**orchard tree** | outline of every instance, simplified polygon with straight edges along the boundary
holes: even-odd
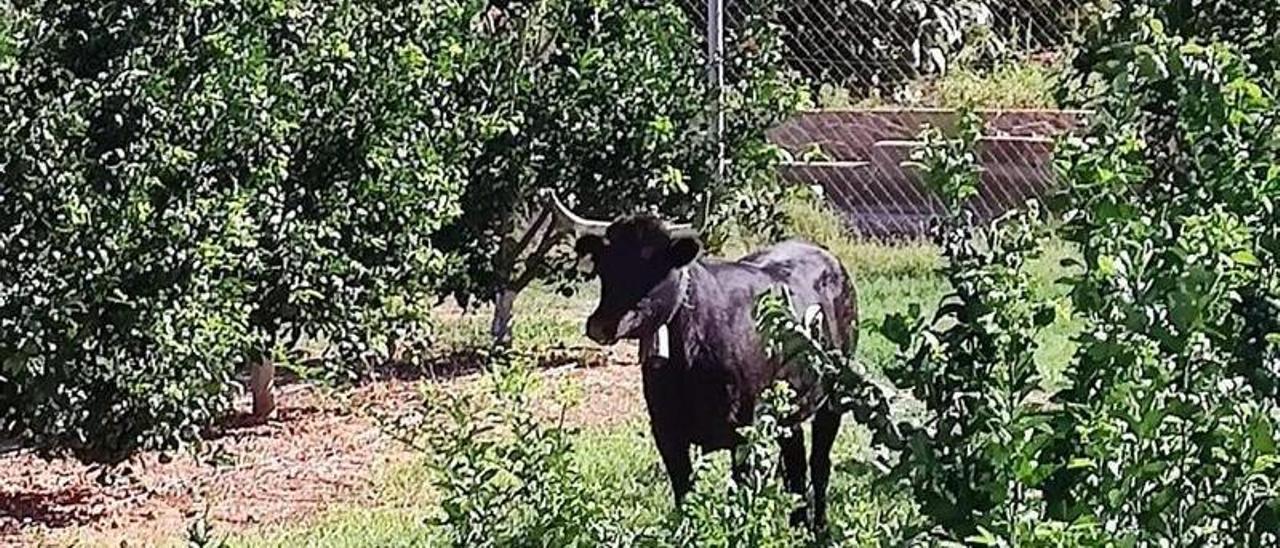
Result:
[[[325,338],[344,357],[362,353],[389,300],[428,289],[444,258],[426,237],[458,211],[466,134],[446,91],[458,83],[457,52],[445,45],[466,27],[453,2],[370,2],[185,0],[52,2],[7,1],[0,12],[0,432],[43,449],[69,448],[84,459],[115,462],[137,449],[166,448],[191,438],[229,411],[234,365],[286,353],[301,336]]]
[[[510,343],[513,304],[519,292],[537,279],[563,283],[572,272],[552,218],[537,192],[555,189],[576,211],[599,219],[644,209],[714,230],[730,218],[753,218],[764,224],[773,217],[771,194],[778,192],[770,173],[776,154],[763,134],[800,100],[781,70],[776,27],[771,24],[772,2],[750,3],[757,12],[729,42],[738,45],[728,57],[743,75],[722,98],[729,123],[725,138],[731,166],[720,185],[714,175],[716,154],[711,115],[716,96],[707,84],[707,67],[695,29],[674,5],[628,0],[585,2],[549,0],[538,2],[510,2],[500,8],[477,2],[475,31],[461,47],[472,59],[462,102],[474,105],[497,105],[482,116],[480,153],[471,159],[470,179],[462,196],[463,216],[438,233],[435,242],[440,249],[455,251],[461,262],[445,289],[465,304],[475,297],[496,302],[491,334],[499,345]]]

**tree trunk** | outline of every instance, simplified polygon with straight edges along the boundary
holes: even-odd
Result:
[[[270,419],[276,410],[276,404],[274,396],[275,364],[269,356],[263,355],[251,364],[249,388],[252,398],[253,418],[264,421]]]
[[[492,342],[495,348],[510,349],[513,342],[513,307],[519,293],[533,281],[537,273],[537,267],[555,243],[559,235],[554,226],[550,209],[544,208],[528,226],[519,240],[507,239],[497,255],[495,268],[500,284],[494,300],[495,307],[491,327]],[[523,272],[517,272],[517,266],[524,265]],[[536,241],[537,245],[531,248]]]
[[[495,305],[491,327],[491,334],[495,347],[504,348],[511,348],[513,336],[513,307],[518,294],[517,289],[505,288],[499,292],[495,300]]]

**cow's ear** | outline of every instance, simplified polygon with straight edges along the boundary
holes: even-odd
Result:
[[[671,242],[668,251],[668,257],[672,268],[680,268],[685,266],[694,261],[698,256],[701,251],[701,245],[697,238],[677,238]]]
[[[595,257],[603,248],[605,244],[602,237],[588,234],[579,238],[575,244],[575,250],[579,257],[588,256]]]

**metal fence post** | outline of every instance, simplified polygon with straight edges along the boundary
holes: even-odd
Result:
[[[706,36],[709,67],[709,84],[713,92],[713,135],[717,149],[715,160],[714,174],[717,187],[723,183],[725,163],[725,145],[724,140],[725,118],[722,106],[722,98],[724,90],[724,40],[723,17],[723,0],[707,0],[706,8],[707,20]]]

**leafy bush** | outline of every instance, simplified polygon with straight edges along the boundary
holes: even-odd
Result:
[[[1277,78],[1257,52],[1266,52],[1275,34],[1248,38],[1246,43],[1205,42],[1201,39],[1237,38],[1229,19],[1194,26],[1177,10],[1123,3],[1092,31],[1098,43],[1076,60],[1077,81],[1092,83],[1077,100],[1098,111],[1094,127],[1063,156],[1063,170],[1077,184],[1064,196],[1065,236],[1082,248],[1084,273],[1073,281],[1073,301],[1086,322],[1072,371],[1073,387],[1059,396],[1075,420],[1074,436],[1060,450],[1073,469],[1060,472],[1059,511],[1066,517],[1091,515],[1119,540],[1138,544],[1273,545],[1280,527],[1280,470],[1277,466],[1276,345],[1277,253],[1275,201],[1280,190]],[[1258,8],[1255,17],[1269,17],[1272,8]]]
[[[808,531],[790,526],[788,518],[802,501],[786,491],[779,479],[782,473],[777,442],[781,435],[804,435],[785,431],[779,423],[781,418],[793,413],[794,392],[784,383],[779,383],[762,393],[756,412],[754,424],[740,429],[744,443],[734,450],[733,461],[734,474],[724,482],[715,482],[711,460],[704,455],[696,460],[693,490],[684,502],[678,521],[674,528],[670,545],[720,547],[750,546],[755,547],[778,547],[802,545],[809,535]]]
[[[769,208],[773,203],[762,194],[777,185],[770,170],[776,157],[763,134],[800,99],[781,74],[776,33],[765,12],[753,18],[730,58],[749,76],[734,82],[723,99],[727,122],[725,146],[731,161],[723,186],[716,186],[714,171],[716,152],[710,117],[715,96],[706,83],[706,67],[697,38],[680,11],[670,4],[620,0],[588,3],[554,0],[549,2],[505,4],[491,9],[485,2],[469,6],[482,24],[456,46],[468,54],[467,86],[459,88],[465,108],[485,110],[478,154],[470,158],[471,177],[462,198],[463,216],[438,233],[434,241],[440,248],[456,252],[461,262],[444,289],[465,303],[474,297],[496,300],[493,334],[499,342],[509,342],[512,304],[517,294],[538,278],[559,282],[573,273],[570,254],[556,245],[561,240],[536,193],[545,188],[557,189],[584,216],[606,219],[640,209],[660,210],[665,217],[696,219],[711,230],[731,216],[772,220]]]
[[[578,431],[563,425],[564,400],[550,413],[536,401],[540,390],[536,371],[527,363],[497,356],[484,376],[482,391],[428,386],[420,409],[390,419],[389,428],[425,457],[439,500],[440,513],[430,524],[432,537],[451,546],[676,546],[796,546],[806,538],[807,531],[792,528],[787,520],[798,501],[782,488],[776,444],[781,429],[777,419],[788,411],[792,395],[784,386],[775,387],[762,399],[754,424],[740,430],[746,442],[733,455],[735,474],[724,481],[709,454],[696,459],[696,485],[681,508],[656,527],[627,528],[604,503],[610,495],[589,489],[574,451]]]
[[[898,98],[899,86],[912,76],[944,74],[968,55],[977,68],[984,68],[1006,57],[1012,51],[1039,51],[1058,48],[1069,41],[1082,11],[1090,4],[1082,0],[1020,1],[969,0],[949,2],[931,0],[805,0],[780,3],[779,14],[789,27],[784,35],[788,66],[809,82],[826,84],[863,96]],[[734,28],[742,16],[733,3],[727,3],[727,27]],[[685,8],[703,29],[702,3],[691,2]]]
[[[20,26],[8,36],[11,51],[0,81],[5,92],[0,100],[0,182],[0,360],[4,364],[0,403],[4,433],[26,437],[39,445],[67,445],[89,458],[113,460],[137,446],[165,445],[180,437],[191,437],[228,407],[226,386],[239,350],[248,340],[247,288],[227,275],[242,267],[240,252],[251,240],[234,206],[243,203],[232,189],[188,181],[187,176],[202,171],[194,155],[202,146],[198,120],[182,119],[178,90],[159,83],[175,52],[159,45],[163,34],[179,15],[160,6],[128,11],[119,3],[92,2],[74,5],[54,3],[21,6],[15,16]]]
[[[1274,78],[1280,66],[1280,23],[1273,15],[1275,5],[1268,0],[1209,0],[1193,2],[1154,2],[1146,0],[1117,0],[1105,4],[1104,16],[1084,29],[1083,39],[1073,59],[1073,79],[1061,88],[1060,99],[1066,102],[1078,102],[1083,89],[1087,93],[1104,93],[1103,89],[1088,89],[1095,82],[1096,70],[1108,61],[1120,61],[1124,56],[1133,54],[1128,48],[1145,43],[1140,37],[1149,16],[1159,20],[1166,34],[1205,45],[1216,42],[1231,43],[1236,51],[1257,65],[1259,74]]]
[[[440,37],[460,28],[449,6],[433,2],[384,5],[318,2],[167,1],[144,3],[96,0],[85,2],[23,2],[4,12],[0,56],[0,302],[0,430],[45,448],[69,447],[84,459],[115,461],[140,448],[168,447],[190,438],[228,410],[233,367],[247,357],[289,350],[300,336],[325,337],[346,357],[361,354],[388,297],[419,292],[444,263],[424,238],[456,211],[460,130],[451,115],[449,57]]]
[[[322,341],[326,377],[350,378],[352,366],[403,335],[388,324],[420,312],[414,305],[426,294],[499,297],[497,332],[508,327],[514,293],[539,276],[552,277],[543,258],[559,240],[524,214],[534,189],[556,187],[582,200],[587,214],[617,213],[641,205],[701,219],[712,227],[728,216],[770,209],[772,152],[763,133],[799,97],[783,83],[773,30],[765,23],[744,28],[747,52],[733,57],[748,74],[725,96],[732,160],[723,187],[712,186],[711,98],[695,39],[673,8],[632,1],[501,3],[478,0],[375,2],[168,0],[137,5],[119,0],[62,3],[41,1],[4,3],[0,30],[0,308],[0,413],[4,431],[45,447],[70,447],[86,459],[116,461],[135,449],[171,446],[192,437],[228,410],[235,363],[289,360],[301,341]]]
[[[991,228],[973,224],[963,206],[976,193],[980,170],[974,150],[983,125],[975,113],[963,114],[958,139],[949,139],[934,128],[924,131],[923,146],[912,154],[913,162],[923,171],[925,183],[939,196],[952,214],[936,231],[946,261],[941,270],[952,288],[932,320],[919,319],[917,313],[889,318],[882,333],[901,347],[901,361],[885,371],[896,386],[909,391],[927,407],[927,427],[914,432],[894,474],[909,482],[924,514],[952,538],[1007,542],[1014,545],[1033,544],[1047,531],[1040,485],[1056,468],[1040,456],[1053,433],[1049,425],[1054,413],[1046,409],[1034,356],[1040,330],[1055,321],[1053,304],[1032,293],[1027,262],[1038,255],[1044,227],[1033,209],[997,221]]]
[[[490,388],[481,395],[429,387],[421,411],[400,418],[400,437],[407,440],[427,458],[434,486],[439,490],[441,515],[435,523],[445,543],[454,546],[597,546],[611,537],[604,511],[586,490],[573,459],[573,431],[560,422],[547,425],[534,413],[531,398],[537,380],[531,367],[520,363],[507,363],[500,357],[496,358],[486,379]]]
[[[906,519],[891,534],[907,541],[925,535],[986,544],[1039,545],[1082,542],[1094,533],[1087,525],[1075,526],[1049,520],[1042,490],[1058,463],[1045,459],[1046,447],[1058,437],[1056,416],[1061,412],[1047,406],[1034,358],[1040,330],[1056,320],[1055,307],[1033,291],[1027,262],[1037,255],[1045,228],[1035,209],[1011,215],[988,227],[974,224],[963,206],[975,194],[980,172],[974,147],[982,128],[981,118],[971,112],[962,114],[957,138],[933,128],[926,129],[912,162],[952,214],[935,231],[945,260],[939,271],[951,288],[933,319],[922,319],[917,305],[909,314],[891,316],[882,327],[883,334],[900,347],[899,359],[884,369],[895,387],[884,386],[869,377],[847,350],[829,348],[819,321],[807,327],[798,321],[788,300],[766,295],[756,312],[762,333],[777,355],[804,361],[819,372],[842,404],[873,431],[872,446],[898,453],[874,487],[889,496],[907,492],[919,507],[920,521]],[[909,422],[894,418],[898,390],[907,391],[924,405],[924,417]]]
[[[936,79],[923,82],[915,87],[924,88],[918,92],[907,91],[903,94],[913,99],[917,104],[945,108],[957,108],[970,105],[993,109],[1051,109],[1056,107],[1053,90],[1059,67],[1029,61],[1001,65],[988,70],[976,69],[960,66]]]
[[[1033,291],[1026,267],[1045,228],[1034,208],[990,229],[970,225],[961,209],[979,179],[972,147],[979,128],[970,120],[955,141],[931,130],[913,160],[954,215],[938,234],[947,264],[941,269],[954,289],[931,322],[903,316],[884,325],[884,334],[902,346],[902,360],[885,371],[898,387],[910,389],[927,408],[924,426],[899,426],[908,441],[899,448],[881,412],[870,417],[880,445],[902,451],[886,480],[906,479],[925,519],[923,530],[978,544],[1083,545],[1110,544],[1271,545],[1280,531],[1276,430],[1277,343],[1277,218],[1273,205],[1280,181],[1276,74],[1271,69],[1269,41],[1238,44],[1200,42],[1240,34],[1223,26],[1194,27],[1165,4],[1151,10],[1131,3],[1112,12],[1090,35],[1094,40],[1075,61],[1074,88],[1097,117],[1087,136],[1067,146],[1062,162],[1065,178],[1074,183],[1062,198],[1063,236],[1081,249],[1083,274],[1068,280],[1083,329],[1076,354],[1063,374],[1070,388],[1053,395],[1044,392],[1033,357],[1040,329],[1054,321],[1055,310]],[[856,371],[856,364],[811,342],[797,347],[827,371]],[[833,382],[838,394],[859,386]],[[772,341],[805,340],[772,333]]]

